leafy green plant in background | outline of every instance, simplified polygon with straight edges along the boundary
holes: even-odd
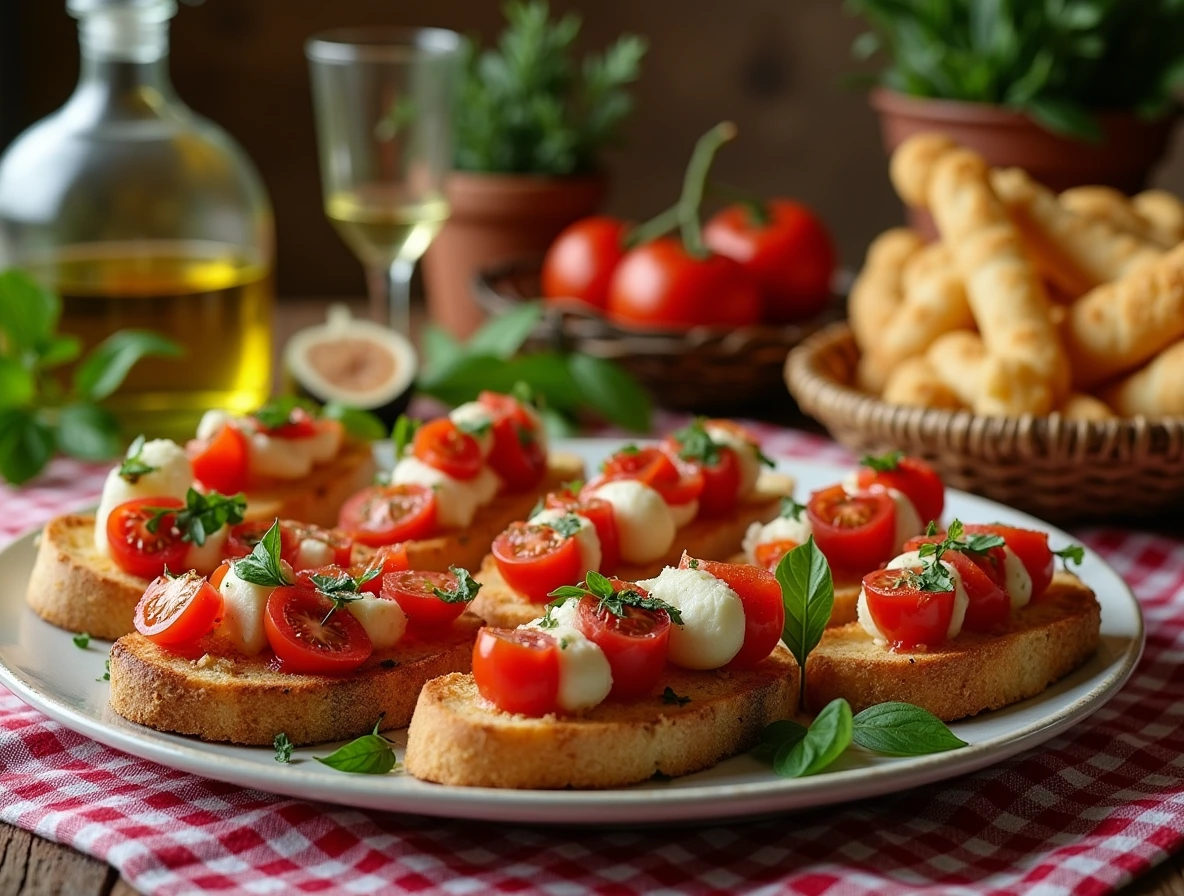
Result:
[[[865,18],[872,29],[856,38],[854,52],[863,59],[882,52],[888,63],[878,79],[885,87],[914,96],[993,104],[1025,112],[1048,130],[1096,142],[1101,135],[1094,113],[1099,110],[1130,110],[1149,118],[1161,116],[1172,108],[1174,91],[1184,85],[1184,3],[1179,0],[846,0],[847,9]]]
[[[56,333],[61,313],[60,297],[19,270],[10,269],[0,273],[0,476],[14,484],[24,483],[43,469],[56,450],[86,460],[105,460],[118,454],[123,446],[118,425],[112,414],[97,403],[116,392],[133,366],[144,356],[178,356],[183,352],[177,344],[151,331],[119,330],[94,348],[74,369],[70,388],[63,387],[53,370],[80,358],[81,344],[76,336]]]
[[[632,110],[632,100],[624,87],[637,79],[647,43],[640,36],[624,35],[601,55],[587,55],[579,66],[573,56],[573,45],[582,24],[579,17],[570,13],[551,21],[547,2],[514,2],[504,6],[508,25],[495,48],[479,52],[471,40],[468,44],[463,79],[455,114],[456,165],[458,169],[485,172],[523,172],[562,176],[595,170],[599,152],[616,138],[621,124]]]
[[[476,398],[481,390],[512,392],[520,382],[527,385],[539,401],[544,421],[552,435],[571,435],[576,431],[575,416],[588,410],[622,427],[644,433],[650,426],[651,403],[647,394],[629,374],[610,361],[584,354],[549,351],[518,354],[543,314],[542,303],[530,302],[489,321],[465,343],[458,342],[440,327],[428,326],[423,339],[425,362],[417,382],[418,390],[453,406]]]

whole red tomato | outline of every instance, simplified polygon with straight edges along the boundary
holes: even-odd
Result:
[[[723,255],[711,254],[701,259],[693,257],[676,238],[664,237],[630,250],[619,264],[610,284],[607,311],[611,320],[628,325],[683,328],[699,325],[740,327],[757,323],[760,315],[760,296],[755,284],[739,263]]]
[[[541,284],[544,297],[551,299],[575,299],[603,311],[607,303],[609,284],[614,271],[624,254],[623,239],[630,226],[627,222],[609,216],[592,216],[578,220],[563,230],[548,249],[542,267]]]
[[[727,207],[711,218],[704,229],[704,242],[713,251],[740,262],[760,288],[763,298],[762,318],[773,323],[798,320],[816,315],[830,299],[830,286],[836,263],[836,253],[832,239],[822,222],[804,205],[788,200],[773,198],[762,205],[768,220],[758,221],[759,212],[746,204],[738,203]]]

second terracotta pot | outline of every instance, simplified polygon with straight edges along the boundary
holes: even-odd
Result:
[[[542,254],[560,231],[570,223],[597,210],[606,192],[606,179],[601,175],[564,178],[538,176],[457,172],[450,175],[445,187],[451,215],[424,258],[424,273],[430,318],[458,338],[465,338],[480,326],[485,317],[473,298],[473,277],[480,270],[514,258]]]

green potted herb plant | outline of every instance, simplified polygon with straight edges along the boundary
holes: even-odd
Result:
[[[980,0],[847,0],[847,8],[866,19],[871,29],[857,38],[853,50],[862,59],[879,54],[887,61],[869,98],[880,116],[885,146],[890,151],[914,132],[937,129],[981,153],[991,164],[1020,166],[1055,190],[1083,184],[1106,184],[1132,193],[1144,187],[1150,170],[1164,152],[1177,109],[1172,92],[1184,83],[1184,4],[1172,0]]]
[[[480,52],[470,45],[455,115],[455,169],[445,187],[452,214],[425,258],[425,274],[431,318],[458,337],[468,336],[483,319],[472,295],[471,282],[476,271],[492,263],[541,252],[567,224],[594,211],[605,195],[606,184],[599,153],[615,139],[633,104],[625,87],[636,79],[647,44],[639,36],[624,35],[601,54],[586,56],[579,65],[572,50],[582,22],[573,13],[552,20],[546,2],[513,0],[504,8],[508,24],[496,47]]]

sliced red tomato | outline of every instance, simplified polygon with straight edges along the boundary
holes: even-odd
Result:
[[[1007,623],[1010,616],[1011,602],[1007,592],[993,581],[973,558],[959,551],[945,551],[941,558],[950,563],[960,575],[968,600],[963,626],[964,630],[981,632],[994,630]]]
[[[341,508],[338,525],[355,540],[365,545],[380,546],[430,537],[437,531],[437,518],[438,508],[436,495],[430,487],[419,483],[368,487],[349,498]]]
[[[754,552],[754,557],[757,566],[769,570],[775,569],[785,554],[799,546],[798,542],[786,539],[756,545]]]
[[[934,646],[945,642],[954,608],[955,591],[933,592],[919,590],[916,574],[912,575],[910,570],[884,569],[872,572],[863,577],[862,582],[869,612],[877,627],[892,647],[909,649],[923,645]]]
[[[286,671],[314,675],[345,675],[358,668],[372,653],[372,645],[363,627],[351,613],[344,609],[334,610],[333,602],[313,589],[299,586],[283,586],[275,589],[268,598],[264,615],[264,627],[270,644]]]
[[[886,492],[869,492],[850,495],[839,484],[814,493],[807,506],[807,514],[816,544],[836,571],[857,575],[881,566],[893,557],[896,537],[896,505]]]
[[[458,577],[450,572],[406,571],[387,573],[382,578],[381,596],[396,601],[407,616],[409,623],[425,628],[439,627],[450,624],[463,613],[469,602],[448,602],[440,598],[434,591],[453,592],[458,588]]]
[[[236,494],[246,488],[249,474],[249,459],[247,437],[235,426],[226,423],[209,441],[192,440],[188,443],[187,450],[192,466],[195,479],[207,489],[229,495]]]
[[[610,696],[620,699],[635,699],[651,692],[665,669],[670,631],[670,616],[663,610],[655,611],[628,605],[624,606],[625,616],[619,616],[603,607],[597,597],[585,596],[578,602],[577,625],[585,636],[600,647],[609,663],[613,682]],[[635,590],[645,597],[649,593],[636,585],[614,580],[614,591]]]
[[[875,485],[898,490],[906,496],[914,506],[923,525],[931,521],[940,521],[944,506],[944,486],[938,473],[925,461],[915,457],[891,455],[872,459],[879,466],[892,468],[888,469],[875,469],[866,465],[860,467],[857,473],[857,485],[863,491]]]
[[[979,534],[983,533],[996,534],[1003,538],[1006,544],[1023,564],[1032,581],[1032,600],[1039,598],[1048,588],[1051,583],[1055,567],[1055,558],[1048,544],[1048,533],[998,524],[967,524],[964,530],[969,534]]]
[[[703,487],[699,497],[699,514],[705,516],[720,516],[732,510],[737,504],[742,475],[736,451],[729,446],[716,446],[716,461],[708,463],[701,457],[686,457],[687,446],[674,435],[668,437],[664,445],[667,452],[698,469],[703,478]]]
[[[1003,548],[991,548],[984,552],[970,552],[965,555],[994,583],[1001,588],[1006,588],[1006,573],[1005,566],[1006,560]],[[902,548],[903,552],[918,550],[920,545],[926,543],[939,543],[945,539],[946,533],[942,532],[934,535],[922,535],[909,539]]]
[[[550,493],[545,500],[545,507],[583,516],[593,524],[600,542],[602,557],[599,572],[610,575],[615,571],[620,561],[620,538],[612,505],[603,499],[592,497],[582,499],[568,492]]]
[[[537,486],[547,472],[547,459],[543,439],[537,418],[514,397],[494,392],[481,392],[477,399],[490,410],[494,418],[492,430],[493,443],[487,462],[510,491],[523,491]]]
[[[502,577],[510,587],[535,602],[545,603],[556,588],[575,583],[581,574],[581,556],[575,537],[563,535],[546,525],[517,522],[512,524],[492,542],[492,552]]]
[[[352,549],[352,541],[348,534],[292,520],[279,520],[281,545],[281,559],[292,565],[294,569],[309,569],[311,564],[301,562],[301,545],[305,540],[318,541],[329,549],[325,557],[332,564],[345,568],[349,566]],[[262,539],[273,523],[262,520],[250,520],[236,525],[229,530],[225,550],[227,556],[236,559],[247,556]],[[314,566],[323,566],[324,562],[317,562]]]
[[[362,585],[362,590],[374,594],[379,594],[382,589],[383,579],[385,575],[410,569],[410,564],[405,544],[399,544],[381,546],[360,568],[355,569],[355,574],[359,576],[373,569],[380,569],[379,574]]]
[[[440,418],[424,424],[414,433],[413,454],[424,463],[457,480],[468,480],[478,476],[482,463],[482,456],[479,444],[473,436],[463,431],[449,418]]]
[[[296,406],[289,411],[286,421],[277,426],[268,427],[257,417],[252,418],[261,431],[270,436],[287,439],[304,439],[314,437],[320,430],[319,423],[304,407]]]
[[[480,695],[503,711],[537,717],[557,712],[560,674],[558,648],[555,639],[546,633],[532,629],[485,628],[480,629],[474,646],[472,664],[474,680]]]
[[[694,560],[684,552],[680,561],[680,568],[686,568],[693,562],[702,570],[726,583],[739,597],[743,606],[745,618],[745,635],[741,649],[726,667],[739,669],[750,668],[767,658],[781,638],[784,626],[785,610],[780,586],[773,574],[766,569],[745,564],[734,564],[705,560]]]
[[[211,583],[195,572],[188,572],[177,576],[160,576],[153,580],[136,606],[134,614],[134,624],[137,631],[162,646],[169,647],[193,643],[211,631],[220,619],[223,603],[221,595]]]
[[[131,500],[115,507],[107,517],[106,534],[112,560],[125,572],[146,579],[154,579],[162,574],[166,566],[175,572],[183,566],[189,545],[182,540],[182,534],[175,524],[175,517],[171,514],[162,515],[154,533],[147,528],[161,508],[181,508],[185,506],[183,501],[170,497],[145,497]]]
[[[698,465],[688,463],[656,446],[627,448],[614,454],[603,464],[601,476],[592,485],[614,480],[633,479],[641,482],[657,491],[667,503],[673,506],[687,504],[698,499],[704,490],[704,475]]]
[[[221,583],[231,568],[231,560],[224,560],[213,572],[209,577],[209,582],[215,589],[219,588]]]

